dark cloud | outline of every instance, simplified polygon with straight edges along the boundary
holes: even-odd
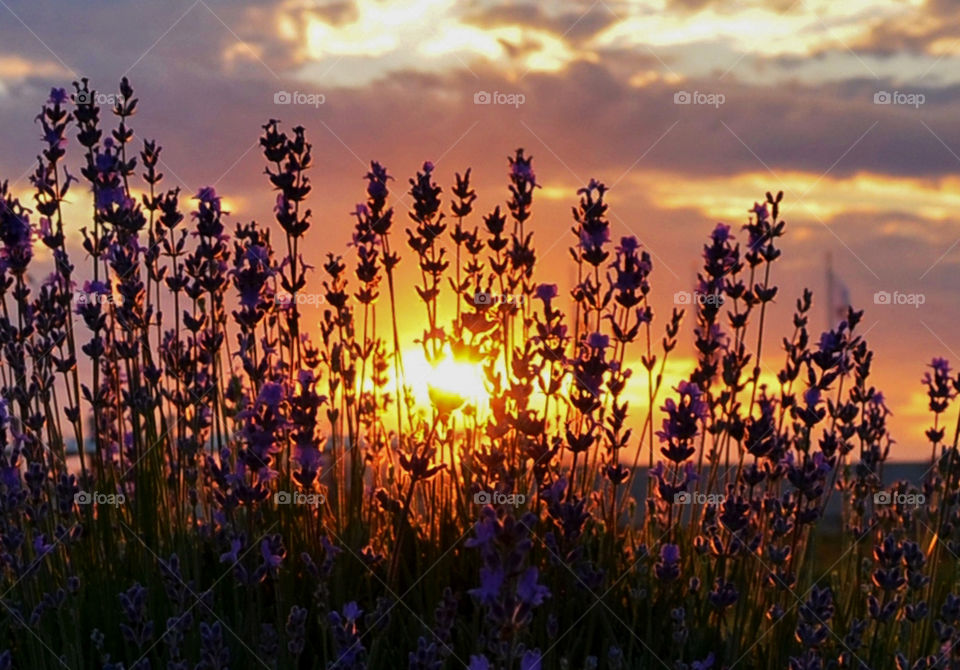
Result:
[[[580,7],[557,14],[548,13],[541,4],[534,3],[501,5],[476,8],[466,16],[467,21],[483,28],[519,25],[549,31],[573,43],[580,43],[594,36],[617,21],[620,15],[604,3],[581,3]]]
[[[177,70],[186,67],[214,74],[226,74],[223,53],[235,46],[262,75],[266,68],[242,44],[264,53],[263,58],[275,72],[293,65],[290,47],[279,42],[273,32],[274,11],[256,0],[171,0],[161,3],[119,3],[102,0],[66,5],[54,11],[49,4],[26,2],[8,3],[19,20],[8,14],[0,22],[0,53],[14,54],[29,59],[61,63],[77,77],[85,76],[98,81],[114,81],[127,72],[137,77],[144,68]],[[240,78],[249,76],[250,72],[239,70],[232,74]]]
[[[706,8],[710,7],[719,13],[733,13],[751,7],[762,6],[764,10],[780,13],[788,13],[792,10],[801,11],[803,6],[795,0],[766,0],[759,2],[748,0],[670,0],[667,4],[668,10],[689,13],[700,11]]]
[[[614,180],[647,152],[640,165],[677,173],[712,176],[759,170],[798,170],[841,177],[864,171],[896,176],[942,176],[956,173],[960,151],[960,88],[915,88],[927,98],[921,108],[873,104],[877,90],[896,91],[894,83],[862,79],[833,84],[754,85],[747,81],[699,79],[677,84],[655,82],[640,88],[626,84],[627,60],[611,58],[611,64],[576,63],[560,74],[531,73],[515,84],[493,69],[473,68],[478,76],[462,72],[445,75],[398,73],[365,88],[327,88],[320,82],[297,82],[274,58],[266,57],[267,67],[252,57],[232,71],[222,64],[223,49],[237,39],[199,5],[143,58],[129,74],[146,106],[155,112],[150,134],[184,135],[184,148],[193,148],[199,136],[217,162],[230,155],[228,145],[252,142],[260,123],[271,115],[291,116],[334,142],[331,151],[355,164],[354,153],[366,160],[386,151],[402,157],[443,153],[476,123],[450,155],[474,156],[496,146],[498,158],[517,144],[529,145],[566,163],[582,180],[600,172]],[[32,78],[14,86],[9,98],[0,102],[0,121],[19,132],[9,134],[9,156],[31,156],[36,132],[30,120],[50,85],[69,83]],[[112,89],[118,76],[144,53],[146,41],[124,37],[102,53],[86,56],[92,64],[83,68],[103,91]],[[273,106],[273,95],[278,89],[322,91],[328,100],[320,109]],[[522,93],[526,101],[519,107],[472,104],[478,90]],[[726,101],[718,107],[673,104],[679,90],[723,95]],[[165,24],[150,20],[136,30],[156,39],[172,20],[168,11]],[[183,172],[201,171],[205,158],[186,165]],[[248,32],[237,13],[235,30],[242,36]],[[650,148],[675,123],[674,129]],[[644,66],[640,56],[631,63]]]
[[[318,16],[328,23],[335,26],[351,23],[356,20],[358,15],[356,3],[349,0],[339,1],[334,0],[317,6],[310,7],[310,11],[314,16]]]
[[[883,20],[872,27],[865,36],[851,45],[858,52],[890,57],[905,53],[930,54],[932,46],[938,42],[954,43],[957,39],[956,27],[960,21],[960,3],[955,0],[928,0],[925,4],[909,17],[900,16]]]

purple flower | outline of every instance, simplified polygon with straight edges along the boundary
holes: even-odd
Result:
[[[148,643],[153,634],[153,622],[146,619],[147,605],[146,601],[147,589],[137,582],[127,591],[119,593],[120,604],[127,622],[120,624],[121,633],[126,640],[142,648]]]
[[[662,409],[668,416],[663,420],[662,429],[656,433],[667,446],[661,448],[661,453],[670,460],[678,464],[690,457],[695,450],[691,443],[699,433],[699,422],[705,418],[707,410],[706,404],[702,399],[702,393],[697,384],[681,380],[676,390],[680,394],[679,403],[671,398],[667,398]]]
[[[517,594],[520,599],[527,604],[535,607],[541,605],[544,600],[550,596],[550,592],[548,588],[537,583],[538,571],[537,567],[529,567],[520,577],[517,584]]]
[[[38,559],[42,557],[52,550],[55,545],[47,542],[45,534],[41,533],[34,538],[33,546]]]
[[[558,296],[559,292],[556,284],[540,284],[537,288],[535,294],[537,298],[547,303]]]
[[[316,472],[320,466],[321,460],[321,455],[318,449],[308,446],[298,445],[294,448],[294,458],[297,462],[305,471],[312,472]]]
[[[522,670],[541,670],[541,665],[542,657],[539,650],[528,650],[521,659],[520,668]]]
[[[761,204],[759,203],[755,203],[751,210],[748,210],[756,216],[758,220],[762,221],[766,221],[769,217],[769,212],[766,203]]]
[[[308,610],[295,605],[290,610],[285,626],[285,630],[289,638],[287,645],[288,650],[295,656],[299,656],[303,651],[305,644],[305,629]]]
[[[718,244],[722,244],[726,242],[730,239],[730,231],[731,229],[729,225],[718,222],[711,235],[713,241]]]
[[[219,205],[219,198],[216,193],[215,188],[211,186],[200,187],[196,195],[195,199],[207,204],[214,204]]]
[[[680,551],[678,546],[673,544],[665,544],[661,547],[660,554],[660,560],[654,566],[655,573],[658,579],[665,582],[675,581],[680,576]]]
[[[265,405],[273,410],[277,410],[284,397],[284,390],[283,385],[275,382],[266,382],[261,389],[257,399],[259,403]]]
[[[481,602],[485,604],[492,604],[498,596],[505,577],[503,569],[498,567],[493,569],[489,568],[481,568],[480,572],[481,578],[481,586],[469,591],[470,595],[474,596]]]
[[[691,666],[691,670],[711,670],[714,665],[715,657],[713,652],[710,652],[706,658],[701,661],[693,661]]]
[[[529,162],[519,161],[514,161],[511,167],[511,175],[513,178],[523,180],[535,185],[536,183],[536,178],[532,166]]]
[[[355,601],[351,601],[343,606],[342,612],[345,619],[350,622],[354,622],[358,620],[363,613],[363,611]]]
[[[281,564],[285,555],[285,551],[281,547],[278,549],[273,538],[268,537],[261,540],[261,551],[264,561],[264,565],[269,569],[277,569]]]
[[[219,563],[229,563],[234,564],[239,561],[239,553],[243,545],[242,539],[235,538],[230,541],[230,550],[220,555]]]
[[[616,257],[611,266],[616,274],[616,278],[613,285],[617,292],[616,301],[627,309],[633,308],[642,301],[642,297],[637,295],[638,290],[641,295],[646,295],[649,291],[648,275],[653,267],[648,253],[636,254],[641,244],[633,237],[623,237],[621,241],[621,245],[616,248]],[[650,316],[649,308],[636,311],[641,322],[649,320]]]
[[[95,202],[97,208],[102,210],[109,209],[111,205],[115,205],[122,206],[128,203],[124,190],[119,187],[106,187],[97,190]]]
[[[676,563],[680,558],[679,546],[672,544],[664,544],[661,548],[660,554],[662,562],[669,563]]]
[[[0,202],[0,238],[5,248],[5,255],[12,255],[24,251],[29,251],[32,245],[33,231],[28,218],[28,210],[22,208],[17,200],[8,202]]]
[[[608,348],[610,344],[609,341],[609,336],[595,332],[590,334],[587,341],[589,346],[592,348],[602,350]]]
[[[51,88],[50,94],[48,100],[48,104],[63,104],[67,102],[69,98],[65,88]]]
[[[360,640],[356,624],[363,612],[353,600],[343,607],[342,614],[335,611],[330,612],[328,619],[332,625],[338,658],[330,667],[343,668],[353,668],[366,667],[360,662],[366,651]]]
[[[599,247],[606,243],[610,240],[609,228],[601,228],[596,230],[583,230],[580,235],[581,244],[585,247]]]
[[[934,369],[935,372],[943,376],[949,376],[951,371],[949,363],[945,358],[934,358],[931,363],[930,367]]]
[[[15,492],[19,490],[20,486],[20,471],[19,467],[13,466],[0,466],[0,483],[4,486],[11,492]]]
[[[486,657],[482,655],[471,655],[468,670],[492,670],[492,666]]]
[[[476,537],[467,539],[465,544],[468,548],[479,547],[485,547],[491,544],[495,540],[497,532],[497,521],[495,516],[485,515],[475,526]]]
[[[384,201],[388,194],[387,181],[393,178],[388,175],[387,169],[377,162],[371,162],[371,170],[364,176],[368,181],[367,192],[368,196],[375,201]]]
[[[84,287],[84,293],[92,295],[110,295],[111,291],[109,286],[107,283],[100,281],[88,281],[90,280],[84,282],[83,289]]]
[[[244,256],[248,262],[257,267],[265,267],[269,266],[269,250],[265,247],[261,245],[252,245],[245,251]]]
[[[209,626],[206,622],[200,622],[200,636],[201,644],[200,655],[202,660],[197,667],[202,668],[225,668],[229,666],[229,648],[224,644],[223,635],[223,629],[222,624],[218,621]],[[137,665],[136,667],[146,667]]]

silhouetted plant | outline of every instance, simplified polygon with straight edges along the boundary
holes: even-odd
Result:
[[[695,362],[687,377],[666,390],[665,365],[680,343],[683,308],[658,316],[651,305],[654,260],[633,236],[611,242],[606,185],[593,180],[578,191],[573,218],[575,280],[565,296],[554,270],[537,266],[534,159],[519,149],[509,159],[508,200],[484,215],[477,212],[471,170],[458,173],[448,199],[429,161],[409,181],[409,199],[392,201],[387,167],[372,161],[354,216],[350,259],[329,248],[309,253],[312,146],[299,126],[288,137],[276,119],[265,124],[260,142],[276,199],[274,228],[230,220],[215,189],[205,186],[190,201],[164,186],[160,145],[148,139],[134,152],[135,92],[124,78],[108,132],[87,80],[53,91],[37,119],[43,134],[31,209],[0,183],[0,585],[0,668],[380,667],[500,669],[576,668],[960,668],[960,499],[959,422],[949,430],[960,379],[945,360],[935,358],[923,379],[933,415],[930,470],[919,484],[882,485],[890,444],[884,398],[869,382],[873,355],[859,331],[858,310],[814,341],[807,329],[813,294],[804,290],[773,364],[767,306],[779,296],[774,274],[786,228],[779,193],[750,208],[743,242],[729,225],[717,224],[704,247],[691,305]],[[419,402],[404,374],[402,324],[412,324],[427,362],[455,361],[482,370],[488,397],[480,402],[450,385],[431,385],[428,402]],[[63,202],[78,189],[67,162],[74,159],[93,196],[88,224],[69,221]],[[394,246],[394,211],[409,208],[406,238],[414,258],[405,260]],[[415,263],[417,301],[400,285],[402,263]],[[823,518],[833,493],[843,498],[840,530]],[[318,330],[307,327],[310,303],[320,304]],[[50,265],[50,276],[36,284],[32,271]],[[828,561],[818,555],[825,544],[840,547]],[[74,131],[80,152],[67,150]]]

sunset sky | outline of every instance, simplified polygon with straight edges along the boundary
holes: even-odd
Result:
[[[424,160],[432,160],[445,190],[456,172],[472,166],[482,214],[506,199],[506,156],[519,146],[532,153],[540,190],[535,197],[533,227],[546,281],[566,283],[568,275],[550,276],[550,268],[567,263],[574,192],[594,177],[609,185],[614,236],[635,234],[654,257],[654,303],[661,325],[677,291],[692,289],[702,243],[717,221],[743,225],[748,207],[767,190],[785,192],[784,217],[788,224],[768,352],[787,334],[794,299],[805,285],[815,290],[814,334],[827,326],[825,266],[828,253],[855,306],[866,310],[862,330],[876,351],[875,378],[894,413],[895,460],[922,457],[927,414],[920,378],[933,355],[960,365],[960,173],[960,4],[943,1],[562,0],[543,2],[420,0],[331,2],[214,0],[143,2],[0,0],[0,120],[5,128],[0,173],[28,197],[28,175],[39,147],[39,127],[32,122],[49,89],[86,75],[100,92],[112,92],[121,76],[129,76],[141,103],[133,124],[138,137],[159,139],[168,187],[178,183],[189,192],[214,184],[237,220],[270,220],[273,202],[257,142],[261,125],[271,117],[306,127],[314,148],[314,222],[307,253],[344,252],[369,159],[380,160],[396,178],[395,195]],[[874,304],[877,291],[922,296],[922,306]],[[274,104],[280,91],[299,94],[290,105]],[[770,373],[783,362],[780,353],[765,360]],[[688,319],[683,338],[687,357],[692,336]]]

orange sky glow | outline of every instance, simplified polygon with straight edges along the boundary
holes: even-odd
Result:
[[[31,203],[28,175],[40,143],[33,117],[50,89],[86,75],[104,92],[129,75],[142,104],[133,124],[137,135],[161,141],[166,180],[192,194],[202,185],[215,185],[234,221],[270,221],[274,197],[263,175],[257,136],[268,118],[304,125],[314,146],[312,253],[318,267],[326,251],[345,253],[354,219],[348,214],[364,196],[362,179],[370,160],[380,160],[395,177],[395,197],[424,160],[434,161],[446,203],[454,173],[473,167],[478,215],[506,202],[506,157],[520,146],[533,156],[538,182],[531,225],[542,264],[539,281],[569,285],[570,216],[577,190],[594,177],[610,185],[612,239],[635,234],[654,259],[652,299],[659,333],[677,291],[692,290],[704,240],[718,220],[738,227],[747,222],[747,209],[767,191],[784,190],[783,216],[789,224],[774,279],[781,289],[770,315],[763,380],[773,384],[795,299],[806,285],[816,292],[810,327],[814,338],[829,325],[825,300],[827,258],[857,308],[866,310],[861,331],[875,350],[874,381],[893,412],[894,461],[927,457],[923,430],[930,424],[920,379],[931,358],[940,355],[960,367],[960,173],[960,42],[954,35],[960,8],[935,0],[882,1],[557,0],[549,3],[486,0],[180,1],[139,8],[60,0],[56,16],[28,2],[11,2],[0,23],[0,112],[7,131],[0,172]],[[692,326],[688,317],[666,383],[674,385],[693,368]],[[876,304],[877,291],[923,294],[922,306]],[[80,228],[91,196],[78,190],[68,211]],[[645,380],[636,379],[630,403],[645,410]],[[276,103],[280,92],[302,95],[291,104]],[[422,310],[408,282],[410,310]],[[410,349],[416,329],[401,324]],[[112,32],[128,16],[129,33]],[[401,224],[407,223],[403,204],[395,200]],[[68,28],[75,41],[54,40]]]

